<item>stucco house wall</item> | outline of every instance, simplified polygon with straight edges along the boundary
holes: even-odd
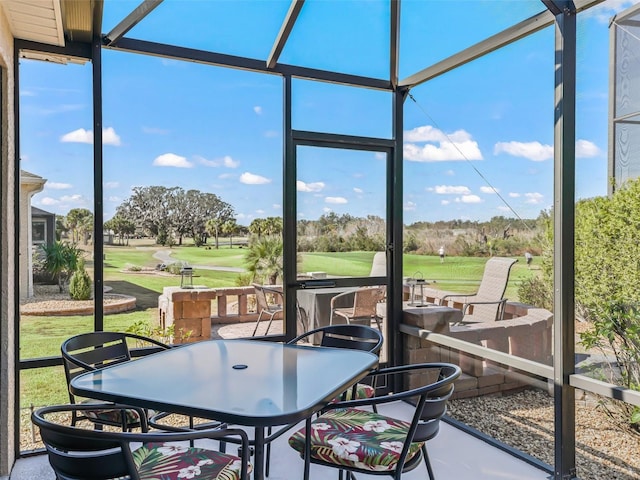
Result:
[[[0,183],[0,477],[9,475],[15,459],[15,387],[15,340],[14,317],[16,305],[14,294],[16,287],[14,280],[15,264],[15,217],[14,213],[15,155],[14,80],[14,43],[7,20],[2,9],[0,9]]]
[[[33,269],[32,232],[32,213],[31,200],[34,195],[43,190],[46,179],[26,171],[22,171],[20,182],[20,256],[19,264],[20,272],[20,298],[27,298],[33,296],[33,277],[32,273]]]

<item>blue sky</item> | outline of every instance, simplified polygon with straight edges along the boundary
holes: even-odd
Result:
[[[215,193],[234,207],[240,224],[249,224],[254,218],[282,215],[282,80],[276,76],[103,50],[104,185],[105,219],[109,219],[134,186],[164,185]],[[547,29],[413,89],[405,105],[405,162],[404,209],[405,223],[459,218],[484,220],[499,215],[533,218],[553,200],[553,94],[554,76],[553,27]],[[50,64],[23,60],[21,64],[21,168],[48,179],[44,191],[33,197],[33,205],[61,215],[73,208],[93,208],[92,155],[91,66]],[[279,62],[382,78],[388,75],[388,7],[385,1],[308,0],[304,7]],[[128,33],[130,37],[266,60],[290,1],[166,1]],[[404,78],[542,10],[539,0],[402,1],[399,78]],[[607,194],[607,137],[610,16],[637,1],[608,1],[578,18],[577,196],[581,198]],[[380,153],[343,151],[304,147],[298,151],[298,218],[315,219],[328,212],[384,216],[384,158]],[[293,127],[297,129],[391,138],[391,97],[389,93],[294,79]],[[105,33],[136,6],[138,2],[106,0],[103,27]]]

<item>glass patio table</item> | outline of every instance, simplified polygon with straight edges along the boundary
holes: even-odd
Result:
[[[353,350],[294,345],[252,340],[214,340],[189,344],[78,376],[71,381],[70,388],[73,394],[83,397],[187,415],[255,428],[254,480],[264,479],[264,445],[283,430],[265,440],[265,428],[295,424],[303,420],[310,424],[310,417],[349,387],[363,378],[378,365],[378,357],[368,352]]]

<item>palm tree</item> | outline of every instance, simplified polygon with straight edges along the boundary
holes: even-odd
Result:
[[[233,244],[232,238],[234,234],[238,231],[238,226],[235,219],[232,219],[228,220],[222,224],[221,229],[222,233],[228,236],[229,236],[230,242],[230,248],[232,248]]]
[[[61,294],[64,290],[65,286],[72,272],[76,270],[78,262],[82,253],[75,245],[59,241],[57,241],[49,245],[43,245],[42,247],[45,255],[44,264],[45,269],[55,278],[57,277],[58,285]]]
[[[272,285],[276,284],[278,277],[282,277],[283,271],[282,261],[283,259],[283,243],[281,237],[262,237],[251,243],[245,255],[245,262],[247,265],[247,269],[252,275],[254,281],[268,279],[268,283]]]

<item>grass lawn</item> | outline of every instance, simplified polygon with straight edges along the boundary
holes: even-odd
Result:
[[[112,287],[112,292],[133,295],[137,300],[137,307],[134,311],[104,316],[105,330],[125,331],[127,327],[140,320],[156,323],[158,298],[164,286],[175,286],[180,284],[180,275],[132,272],[126,269],[132,266],[154,268],[160,261],[153,256],[156,250],[169,248],[151,246],[148,240],[138,240],[127,246],[105,246],[105,285]],[[443,264],[437,256],[403,255],[403,276],[411,277],[421,274],[433,287],[465,293],[474,292],[482,275],[486,258],[447,257]],[[40,317],[34,316],[22,316],[20,332],[20,359],[58,356],[61,342],[70,336],[93,330],[93,316]],[[61,367],[25,371],[21,372],[21,406],[26,407],[32,404],[37,406],[67,401],[66,384]],[[346,252],[342,253],[301,253],[300,272],[323,271],[336,276],[369,276],[374,252]],[[244,249],[223,246],[219,249],[188,246],[170,248],[173,258],[195,265],[204,265],[218,267],[244,267]],[[205,285],[214,288],[236,285],[238,273],[225,271],[200,269],[195,267],[194,284]],[[535,274],[535,269],[530,271],[522,261],[513,267],[506,296],[516,301],[518,284],[525,278]]]

